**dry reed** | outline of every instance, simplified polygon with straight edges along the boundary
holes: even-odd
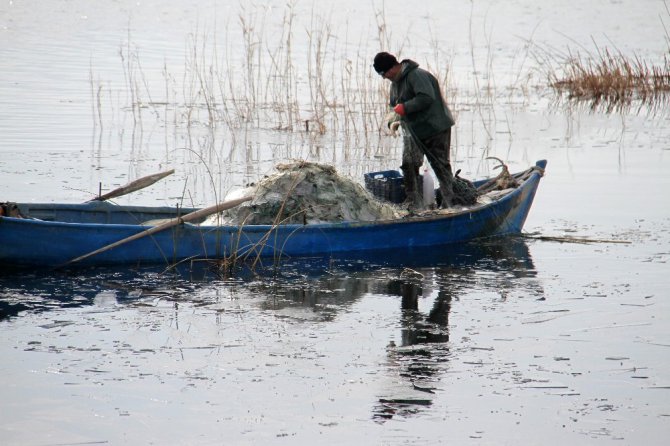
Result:
[[[338,37],[329,19],[314,12],[301,40],[306,43],[307,60],[298,62],[294,53],[294,5],[290,1],[285,8],[279,32],[275,29],[271,38],[266,33],[266,9],[242,8],[236,23],[227,25],[222,39],[215,30],[197,30],[190,35],[186,44],[180,90],[166,65],[162,70],[162,86],[151,86],[143,72],[138,50],[128,41],[119,50],[125,83],[126,105],[134,125],[142,126],[143,110],[150,108],[154,114],[164,114],[159,119],[165,124],[215,128],[224,125],[232,133],[248,126],[259,130],[282,131],[305,134],[314,142],[323,137],[338,141],[346,147],[364,147],[364,155],[371,156],[381,147],[379,140],[382,136],[384,111],[388,103],[388,84],[375,76],[371,68],[371,57],[375,53],[366,48],[367,43],[361,40],[355,54],[337,55]],[[390,48],[392,42],[383,10],[376,14],[376,27],[381,49],[400,52],[405,43]],[[447,80],[448,68],[437,63],[430,69],[443,81]],[[437,42],[433,46],[435,62],[441,61]],[[151,94],[166,96],[155,102]],[[170,106],[175,115],[167,117]],[[225,42],[225,47],[218,46],[221,41]]]
[[[594,108],[602,104],[606,104],[606,109],[613,109],[619,106],[629,105],[633,100],[638,100],[644,103],[653,103],[663,99],[670,90],[670,62],[666,56],[661,65],[655,65],[643,60],[637,55],[627,56],[617,50],[606,49],[598,52],[597,56],[568,55],[561,63],[562,68],[560,72],[554,71],[549,72],[549,84],[556,90],[570,99],[590,101]]]

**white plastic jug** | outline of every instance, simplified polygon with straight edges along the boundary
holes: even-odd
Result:
[[[435,189],[433,177],[427,167],[425,167],[423,173],[423,200],[424,206],[429,207],[433,205],[435,201]]]

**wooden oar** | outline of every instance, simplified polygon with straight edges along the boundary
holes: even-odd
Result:
[[[63,267],[83,260],[93,256],[112,249],[124,244],[156,233],[185,222],[196,220],[221,211],[235,207],[244,202],[251,200],[252,196],[246,196],[241,198],[222,202],[215,205],[192,212],[181,217],[171,219],[163,223],[103,247],[73,259],[60,266]]]
[[[168,176],[174,173],[174,169],[171,170],[146,176],[135,180],[125,185],[88,201],[102,201],[128,194],[147,187]]]

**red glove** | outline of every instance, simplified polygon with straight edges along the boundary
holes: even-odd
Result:
[[[401,116],[405,116],[406,114],[404,105],[401,103],[399,104],[398,104],[393,108],[394,112]]]

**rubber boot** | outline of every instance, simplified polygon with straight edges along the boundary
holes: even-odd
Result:
[[[404,177],[403,182],[405,188],[406,198],[401,206],[406,208],[411,211],[415,212],[423,210],[423,202],[418,183],[420,166],[416,165],[409,165],[403,164],[401,168]]]

